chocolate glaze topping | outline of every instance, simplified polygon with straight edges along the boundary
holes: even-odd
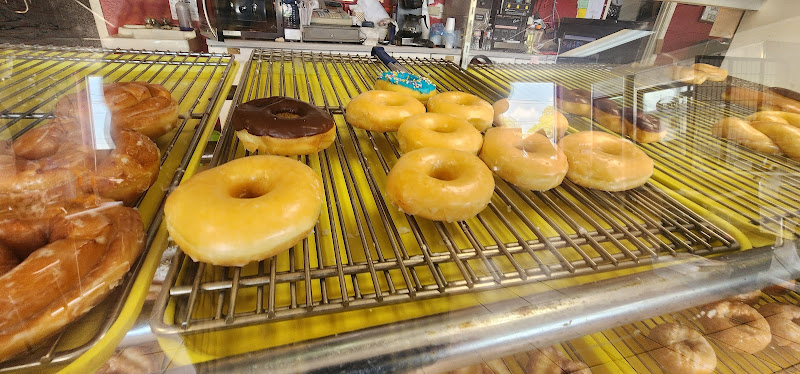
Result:
[[[237,106],[232,116],[232,124],[235,130],[245,130],[252,135],[261,136],[268,136],[285,139],[291,139],[317,135],[329,131],[334,125],[333,119],[325,112],[307,103],[293,98],[277,96],[262,98],[243,103]]]
[[[591,93],[589,91],[582,89],[569,89],[565,87],[559,85],[556,89],[556,97],[559,99],[571,102],[574,102],[582,104],[589,104],[590,102]]]
[[[773,93],[793,100],[800,101],[800,92],[795,91],[784,88],[778,87],[772,87],[768,90]]]
[[[603,97],[595,98],[593,104],[594,107],[599,110],[606,113],[622,117],[622,112],[620,107],[617,103],[610,99]]]
[[[644,131],[653,132],[660,132],[661,130],[660,123],[659,119],[640,110],[636,114],[636,120],[634,123],[633,116],[634,111],[633,108],[624,108],[624,117],[626,121],[633,124],[640,129]]]

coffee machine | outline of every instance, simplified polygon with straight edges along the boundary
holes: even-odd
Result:
[[[214,0],[214,7],[216,19],[217,35],[221,41],[226,37],[237,37],[257,39],[274,39],[284,36],[282,8],[282,0]]]
[[[424,8],[425,6],[424,0],[399,0],[396,13],[396,18],[398,22],[398,30],[395,39],[398,45],[425,45],[429,28],[428,18]]]

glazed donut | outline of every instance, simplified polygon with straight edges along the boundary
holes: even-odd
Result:
[[[178,104],[169,91],[160,85],[143,82],[120,82],[103,85],[105,102],[112,114],[112,125],[118,128],[125,128],[137,131],[153,139],[160,137],[176,127],[178,118]],[[54,115],[62,117],[88,118],[90,112],[88,96],[85,90],[81,92],[64,96],[55,104]]]
[[[731,86],[725,90],[722,97],[725,101],[737,104],[749,108],[757,108],[761,110],[786,111],[784,112],[800,113],[800,101],[785,96],[777,93],[778,92],[788,95],[792,95],[789,90],[778,88],[773,88],[769,89],[765,92],[748,88]]]
[[[0,277],[0,335],[0,362],[31,349],[69,323],[79,318],[100,302],[122,279],[143,249],[144,237],[142,221],[138,213],[133,209],[111,204],[67,216],[62,212],[59,216],[32,224],[44,226],[45,236],[41,248],[36,248],[26,257],[17,257],[21,262],[11,270]],[[16,230],[5,230],[6,226],[24,225],[28,223],[4,220],[0,225],[0,240],[5,247],[16,239],[4,236]],[[30,248],[12,248],[13,253],[31,252]]]
[[[488,204],[493,194],[494,182],[491,172],[479,158],[466,152],[440,148],[423,148],[404,154],[389,172],[386,182],[386,195],[392,203],[405,213],[436,221],[454,222],[470,218],[481,212]]]
[[[403,153],[407,153],[417,149],[429,147],[454,149],[477,155],[483,142],[483,137],[479,131],[463,119],[439,113],[424,113],[412,117],[403,122],[397,133],[398,144]]]
[[[352,126],[366,130],[378,132],[385,132],[396,131],[405,120],[417,114],[425,113],[425,106],[410,95],[389,91],[373,90],[362,93],[351,100],[347,105],[345,113],[346,119]]]
[[[761,297],[761,289],[757,289],[746,293],[739,294],[729,298],[727,300],[734,302],[740,302],[752,306],[756,304],[760,301]]]
[[[660,141],[666,133],[666,129],[662,125],[659,119],[641,110],[635,110],[632,108],[623,108],[624,120],[624,125],[625,135],[639,143],[651,143]],[[634,111],[637,115],[634,121]]]
[[[511,372],[503,361],[502,359],[495,359],[493,360],[487,361],[479,364],[461,368],[453,371],[450,371],[449,374],[511,374]]]
[[[698,374],[705,374],[712,373],[716,367],[717,363],[716,355],[712,347],[701,333],[691,328],[674,323],[665,323],[658,325],[649,331],[648,337],[662,347],[649,352],[662,368],[665,373]]]
[[[529,360],[526,366],[525,374],[549,374],[558,373],[581,374],[591,374],[591,371],[585,363],[572,360],[565,355],[559,350],[554,347],[549,347],[544,349],[534,351],[529,354]]]
[[[499,176],[508,182],[524,189],[544,191],[560,185],[568,169],[567,159],[563,152],[546,137],[537,133],[523,135],[521,129],[513,128],[496,127],[487,130],[480,156],[487,166]]]
[[[592,113],[593,119],[608,129],[619,134],[624,134],[623,121],[623,110],[617,103],[610,99],[601,97],[602,98],[596,98],[593,102]]]
[[[565,112],[590,118],[592,114],[591,97],[591,92],[584,89],[569,89],[559,85],[556,88],[556,93],[557,107]]]
[[[752,122],[755,121],[770,122],[774,122],[788,124],[800,128],[800,114],[796,113],[787,112],[779,111],[758,111],[746,117],[745,120]]]
[[[85,127],[73,119],[55,119],[20,136],[12,145],[13,156],[6,154],[0,158],[0,205],[10,209],[37,209],[54,202],[72,199],[84,193],[96,193],[103,197],[131,204],[156,181],[160,165],[159,151],[154,142],[138,132],[121,128],[112,134],[115,149],[108,151],[95,151],[92,146],[82,142],[90,137],[83,133]]]
[[[709,75],[702,71],[689,66],[674,65],[670,67],[671,77],[674,80],[689,84],[698,85],[702,84],[708,79]]]
[[[712,81],[720,82],[725,80],[728,76],[728,72],[726,69],[708,64],[700,63],[696,63],[691,67],[696,71],[702,72],[707,75],[707,80]]]
[[[231,123],[236,131],[237,136],[247,150],[251,152],[259,151],[268,154],[291,156],[296,155],[303,155],[316,153],[330,146],[336,138],[336,131],[333,120],[329,114],[310,104],[293,98],[278,96],[256,99],[241,104],[236,107],[231,118]]]
[[[536,132],[546,136],[557,139],[562,138],[569,126],[567,118],[560,112],[556,110],[551,106],[546,107],[541,114],[516,100],[502,99],[493,104],[494,116],[494,124],[499,126],[523,128],[528,133]]]
[[[757,130],[746,121],[735,117],[727,117],[719,120],[712,126],[711,131],[713,136],[730,140],[735,143],[754,150],[770,154],[780,154],[780,148],[766,135]]]
[[[384,71],[377,78],[374,89],[377,90],[392,91],[407,94],[420,101],[421,103],[426,104],[429,99],[436,94],[436,86],[431,80],[407,72],[391,71]]]
[[[584,187],[610,191],[623,191],[644,185],[653,173],[654,167],[653,161],[639,148],[627,141],[606,133],[594,131],[587,131],[568,135],[561,139],[558,144],[567,157],[569,167],[566,176],[569,180]]]
[[[754,121],[749,123],[753,128],[765,135],[776,144],[782,153],[791,158],[800,160],[800,128],[791,125],[786,123],[772,122]]]
[[[800,321],[800,307],[795,305],[778,303],[767,303],[759,308],[758,311],[766,320],[769,325],[772,336],[776,344],[783,347],[787,347],[800,352],[800,326],[796,321]]]
[[[724,300],[704,307],[698,319],[705,329],[707,336],[735,349],[752,354],[756,353],[767,347],[771,340],[770,326],[764,318],[753,308],[743,303]]]
[[[222,266],[243,266],[250,262],[263,260],[290,248],[309,235],[318,220],[324,196],[320,177],[309,167],[298,161],[286,157],[267,155],[257,155],[237,159],[217,167],[196,174],[176,188],[167,199],[163,212],[166,226],[172,238],[186,254],[195,260]]]
[[[478,96],[466,93],[452,91],[437,94],[428,100],[428,112],[447,114],[462,118],[471,124],[480,131],[483,131],[491,126],[494,118],[494,112],[491,104],[479,98]]]

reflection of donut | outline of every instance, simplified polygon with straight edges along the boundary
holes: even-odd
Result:
[[[650,353],[666,373],[705,374],[713,372],[717,363],[716,354],[711,346],[701,333],[693,329],[674,323],[666,323],[658,325],[649,331],[648,337],[663,347],[654,350]]]
[[[536,132],[549,137],[553,137],[557,139],[562,137],[569,127],[569,122],[565,116],[551,106],[547,106],[540,112],[533,107],[521,105],[511,105],[518,102],[514,100],[502,99],[493,104],[495,125],[500,126],[523,128],[527,132]]]
[[[770,326],[761,314],[751,307],[743,303],[733,302],[725,300],[706,306],[698,319],[706,331],[708,337],[716,340],[732,348],[752,354],[756,353],[767,347],[771,340]]]
[[[403,122],[397,133],[398,142],[403,154],[417,149],[429,147],[455,149],[473,154],[477,154],[483,142],[483,138],[480,132],[463,119],[448,115],[436,113],[424,113],[412,117]]]
[[[569,89],[559,85],[556,88],[556,93],[557,107],[565,112],[590,118],[592,110],[591,105],[591,92],[583,89]]]
[[[423,113],[427,110],[424,105],[410,95],[389,91],[372,90],[362,93],[351,100],[346,106],[346,119],[352,126],[371,131],[381,132],[396,131],[405,120],[415,115]]]
[[[375,85],[375,90],[394,91],[410,95],[424,104],[427,103],[428,99],[436,94],[436,85],[429,79],[405,72],[393,71],[385,71],[378,76]]]
[[[786,123],[755,121],[749,122],[753,128],[762,133],[772,140],[785,155],[794,159],[800,159],[800,128],[791,125]]]
[[[103,90],[105,102],[112,115],[112,124],[117,127],[135,130],[153,139],[157,138],[173,129],[177,126],[178,112],[178,104],[169,91],[160,85],[143,82],[120,82],[104,85]],[[55,116],[82,118],[88,118],[90,109],[87,93],[83,91],[79,93],[64,96],[57,102],[54,111]]]
[[[745,118],[746,121],[751,121],[775,122],[789,124],[795,127],[800,128],[800,114],[796,113],[787,112],[779,111],[760,111],[752,114]]]
[[[297,99],[279,96],[273,97],[256,99],[239,105],[235,109],[231,118],[231,123],[236,131],[237,136],[247,150],[251,152],[259,151],[268,154],[292,156],[316,153],[330,146],[335,139],[336,133],[333,119],[327,113],[312,105]]]
[[[90,145],[89,135],[84,134],[85,128],[75,119],[58,118],[27,132],[11,143],[11,154],[0,150],[0,201],[4,207],[26,208],[74,198],[83,193],[97,193],[103,197],[121,201],[127,204],[133,203],[157,178],[160,165],[159,151],[154,142],[138,132],[121,128],[112,134],[114,149],[110,151],[93,149]]]
[[[769,303],[760,307],[757,311],[768,321],[773,338],[778,345],[800,351],[800,326],[796,321],[800,321],[800,307],[794,305],[778,303]]]
[[[432,112],[452,115],[466,120],[481,132],[491,126],[494,116],[494,111],[491,104],[479,98],[478,96],[466,93],[453,91],[440,93],[432,97],[428,102],[428,111]]]
[[[3,286],[0,291],[0,361],[27,351],[86,313],[101,301],[120,281],[134,263],[143,248],[144,238],[142,222],[138,212],[134,209],[120,206],[104,206],[67,216],[59,210],[59,214],[51,219],[36,223],[21,221],[0,220],[0,244],[8,246],[18,238],[6,236],[15,234],[15,230],[6,230],[9,226],[24,225],[40,226],[42,234],[36,248],[10,247],[16,253],[31,253],[17,256],[21,263],[0,277]]]
[[[544,349],[534,351],[529,354],[529,360],[525,372],[527,374],[542,374],[559,373],[582,374],[591,374],[591,371],[585,363],[578,361],[574,361],[569,358],[560,351],[554,347],[549,347]]]
[[[800,101],[775,93],[784,91],[775,91],[775,87],[765,92],[748,88],[731,86],[727,88],[721,97],[726,101],[750,108],[757,108],[760,110],[775,110],[796,113],[800,113]]]
[[[300,162],[286,157],[266,155],[257,155],[237,159],[217,167],[199,173],[184,182],[169,195],[164,207],[164,218],[170,235],[186,254],[196,260],[224,266],[242,266],[252,261],[262,260],[288,249],[307,236],[315,226],[322,206],[323,193],[321,179],[312,169]]]
[[[727,139],[735,143],[754,150],[770,154],[780,154],[780,148],[766,135],[757,130],[747,121],[733,117],[727,117],[719,120],[712,126],[711,131],[713,136]]]
[[[508,182],[525,189],[545,191],[558,186],[562,181],[568,169],[567,159],[563,152],[546,137],[537,133],[523,135],[521,129],[497,127],[487,130],[480,156],[490,169]]]
[[[566,176],[573,182],[584,187],[593,188],[608,191],[622,191],[638,187],[646,183],[649,178],[653,173],[654,162],[640,149],[628,141],[619,138],[610,134],[594,131],[586,131],[568,135],[561,139],[558,144],[567,157],[569,166]]]
[[[407,214],[418,216],[432,220],[449,222],[465,220],[476,215],[486,207],[493,194],[494,180],[491,172],[479,158],[466,152],[440,148],[423,148],[404,154],[389,172],[386,182],[386,196],[399,208]]]
[[[734,302],[739,302],[753,306],[759,302],[761,298],[761,289],[757,289],[746,293],[739,294],[729,298],[727,299]]]

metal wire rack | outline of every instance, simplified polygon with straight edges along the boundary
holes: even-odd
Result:
[[[119,287],[100,305],[82,319],[72,324],[30,354],[14,360],[0,363],[0,372],[67,364],[80,356],[99,341],[118,318],[139,272],[161,220],[162,204],[168,190],[178,184],[204,132],[208,133],[217,121],[209,113],[225,97],[221,96],[231,87],[227,78],[234,60],[228,55],[191,53],[154,52],[132,50],[112,50],[85,48],[12,45],[0,45],[0,139],[15,139],[26,131],[53,118],[51,110],[61,96],[83,88],[87,77],[100,75],[106,83],[121,81],[143,81],[160,84],[170,90],[179,103],[179,128],[157,140],[161,154],[161,168],[158,181],[136,204],[145,225],[146,235],[146,249]]]
[[[494,197],[486,210],[471,220],[453,223],[432,222],[403,214],[386,201],[382,194],[387,173],[400,155],[394,134],[373,133],[350,127],[342,116],[350,98],[373,87],[375,77],[385,68],[379,61],[366,57],[269,50],[255,52],[245,68],[245,79],[238,90],[233,104],[275,95],[293,96],[331,112],[337,125],[337,139],[329,149],[300,159],[321,174],[325,195],[323,211],[313,234],[295,247],[272,258],[243,267],[220,267],[192,261],[178,250],[154,309],[159,311],[150,325],[161,334],[192,333],[243,326],[299,317],[427,299],[628,267],[680,252],[705,254],[738,249],[738,242],[652,185],[617,194],[581,188],[567,181],[549,192],[523,191],[498,179]],[[432,78],[442,90],[458,90],[486,96],[463,71],[449,62],[414,59],[405,63],[414,72]],[[217,165],[246,154],[228,126],[223,132],[211,165]]]
[[[800,163],[782,156],[762,154],[711,135],[711,127],[718,119],[729,116],[744,117],[753,110],[723,102],[720,96],[725,89],[717,89],[720,84],[712,83],[710,89],[704,89],[704,85],[698,86],[695,95],[699,100],[689,97],[685,104],[666,107],[653,114],[669,125],[664,141],[639,145],[656,162],[656,169],[662,173],[655,177],[704,204],[714,202],[719,210],[741,222],[746,222],[774,234],[800,234],[800,211],[797,203],[800,199],[800,188],[797,182],[800,171]],[[477,79],[492,83],[495,89],[492,99],[507,95],[511,82],[530,81],[555,82],[573,87],[589,88],[591,84],[615,78],[613,73],[603,67],[588,67],[570,75],[559,76],[551,72],[552,68],[531,65],[510,70],[503,67],[477,65],[470,68],[469,73]],[[599,125],[584,117],[572,116],[571,125],[582,130],[591,128],[604,129]],[[724,85],[756,86],[751,82],[732,77]],[[749,69],[747,61],[738,61],[733,68]],[[738,74],[739,70],[731,70],[732,75]]]

